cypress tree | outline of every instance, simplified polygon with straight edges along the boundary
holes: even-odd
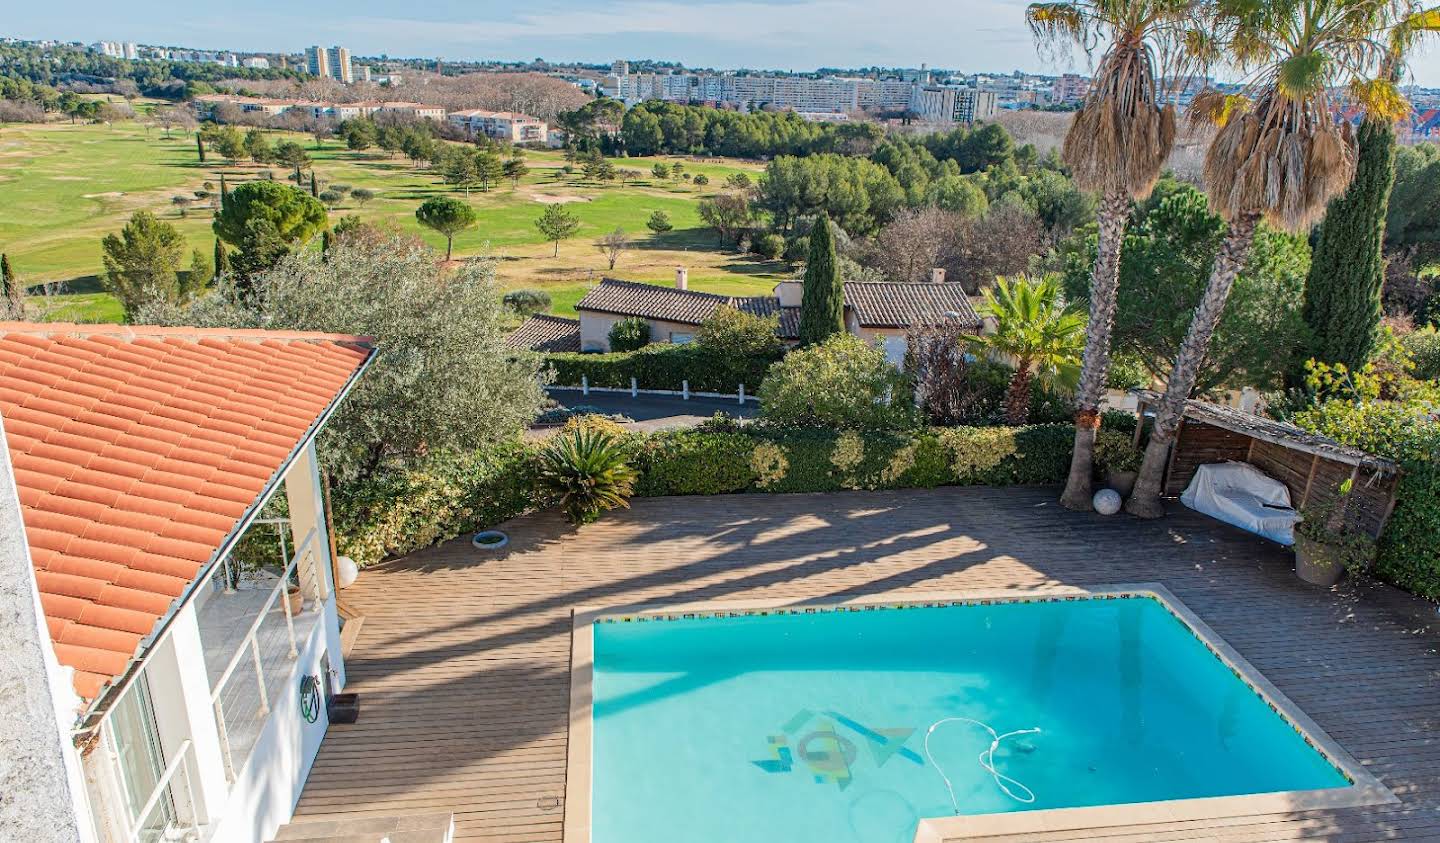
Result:
[[[229,193],[225,173],[221,171],[220,178],[220,184],[221,202],[223,208],[224,201],[228,199]]]
[[[1395,138],[1393,127],[1381,121],[1366,119],[1358,132],[1359,150],[1355,179],[1346,192],[1331,202],[1313,244],[1312,265],[1306,282],[1303,316],[1311,333],[1309,344],[1297,362],[1297,374],[1309,356],[1326,363],[1341,363],[1353,369],[1364,365],[1372,349],[1381,316],[1381,289],[1384,277],[1383,241],[1385,221],[1394,174]]]
[[[195,136],[196,137],[197,147],[199,158],[199,162],[204,163],[206,160],[206,154],[203,139],[201,134],[198,131]]]
[[[310,190],[312,197],[318,198],[319,193],[318,188],[318,181],[312,169],[310,175]]]
[[[840,276],[830,219],[822,214],[817,220],[809,235],[809,253],[804,277],[799,336],[801,345],[817,344],[835,334],[844,332],[843,295],[843,283]]]
[[[229,262],[228,253],[220,239],[216,237],[214,249],[214,277],[218,279],[228,274],[230,269]]]
[[[328,253],[331,249],[333,242],[332,231],[328,228],[322,231],[322,253]]]

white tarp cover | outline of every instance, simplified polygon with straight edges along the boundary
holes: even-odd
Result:
[[[1293,527],[1300,518],[1292,507],[1287,486],[1247,463],[1233,461],[1201,465],[1181,498],[1182,503],[1192,509],[1285,545],[1294,544]]]

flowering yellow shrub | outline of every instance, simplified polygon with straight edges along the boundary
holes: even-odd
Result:
[[[782,448],[774,443],[760,442],[756,446],[751,456],[751,467],[756,476],[756,485],[760,488],[767,488],[775,485],[784,479],[789,469],[789,463]]]

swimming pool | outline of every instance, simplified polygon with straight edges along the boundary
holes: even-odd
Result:
[[[577,612],[566,840],[602,842],[787,840],[796,843],[911,843],[926,818],[985,815],[990,821],[1074,815],[1083,823],[1112,824],[1094,806],[1129,806],[1122,815],[1144,817],[1136,803],[1163,803],[1166,819],[1182,804],[1207,815],[1389,801],[1391,796],[1177,601],[1155,585],[1063,595],[943,596],[859,600],[837,605],[746,604],[625,612]],[[927,831],[946,840],[945,819]]]

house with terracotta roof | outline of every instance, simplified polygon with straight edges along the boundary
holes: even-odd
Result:
[[[649,323],[652,343],[684,344],[692,341],[698,327],[721,307],[730,307],[759,316],[778,318],[777,334],[790,343],[798,342],[803,281],[781,281],[770,296],[730,296],[689,290],[686,270],[678,269],[674,287],[608,278],[589,290],[576,306],[578,320],[545,315],[532,317],[508,338],[512,347],[541,351],[609,351],[609,332],[617,321],[638,317]],[[922,283],[874,282],[847,282],[844,286],[844,311],[847,330],[860,338],[883,345],[889,358],[898,364],[904,359],[907,333],[912,326],[958,319],[964,331],[982,331],[983,323],[960,284],[933,281]]]
[[[315,445],[317,436],[373,359],[376,345],[364,337],[299,332],[0,322],[0,633],[19,656],[0,665],[0,693],[10,714],[0,726],[0,744],[26,758],[26,775],[5,777],[6,801],[34,809],[7,815],[0,837],[17,840],[152,841],[184,840],[247,843],[268,840],[288,821],[329,724],[332,699],[346,684],[341,613],[334,557]]]

